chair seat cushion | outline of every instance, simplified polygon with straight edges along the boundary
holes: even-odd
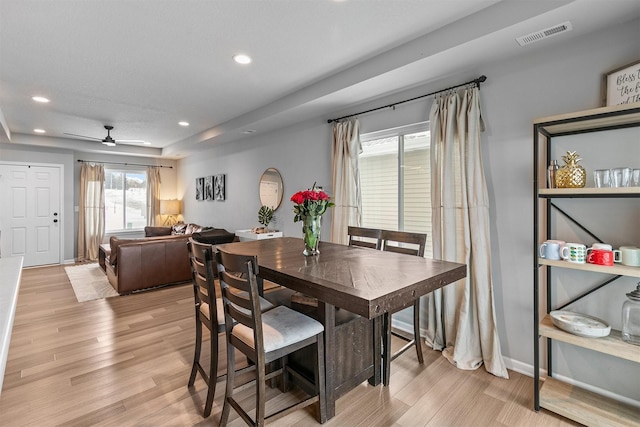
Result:
[[[283,306],[278,306],[262,314],[263,332],[265,352],[271,352],[314,336],[324,331],[323,325],[317,321],[303,314]],[[233,329],[232,334],[249,346],[254,348],[253,330],[241,324],[236,324]]]

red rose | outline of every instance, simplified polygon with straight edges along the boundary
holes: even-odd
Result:
[[[291,201],[292,201],[296,204],[301,204],[305,201],[304,196],[302,192],[297,192],[291,197]]]

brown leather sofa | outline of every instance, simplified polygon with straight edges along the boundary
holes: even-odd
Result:
[[[112,236],[110,240],[110,252],[105,261],[106,272],[109,282],[119,294],[126,294],[145,289],[191,281],[191,270],[187,245],[190,236],[196,240],[212,244],[228,243],[234,241],[235,235],[222,229],[193,229],[187,234],[171,234],[171,227],[146,227],[145,236],[153,236],[139,239],[122,239]],[[169,234],[162,234],[168,231],[160,229],[169,229]]]

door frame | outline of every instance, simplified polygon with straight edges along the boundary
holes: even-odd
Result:
[[[64,257],[65,237],[65,221],[66,223],[64,200],[65,200],[64,193],[64,164],[50,163],[38,163],[15,161],[8,161],[0,160],[0,165],[23,166],[33,166],[42,167],[59,168],[59,206],[60,218],[65,220],[60,221],[59,255],[58,260],[58,264],[63,264]]]

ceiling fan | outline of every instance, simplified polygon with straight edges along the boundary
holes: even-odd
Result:
[[[104,125],[104,127],[107,131],[107,136],[103,138],[92,137],[90,136],[80,135],[69,133],[63,133],[66,135],[77,137],[84,139],[88,139],[101,141],[104,145],[111,146],[116,146],[116,141],[110,135],[110,131],[113,130],[113,126],[109,125]],[[141,143],[147,144],[144,140],[120,140],[119,138],[118,142]]]

